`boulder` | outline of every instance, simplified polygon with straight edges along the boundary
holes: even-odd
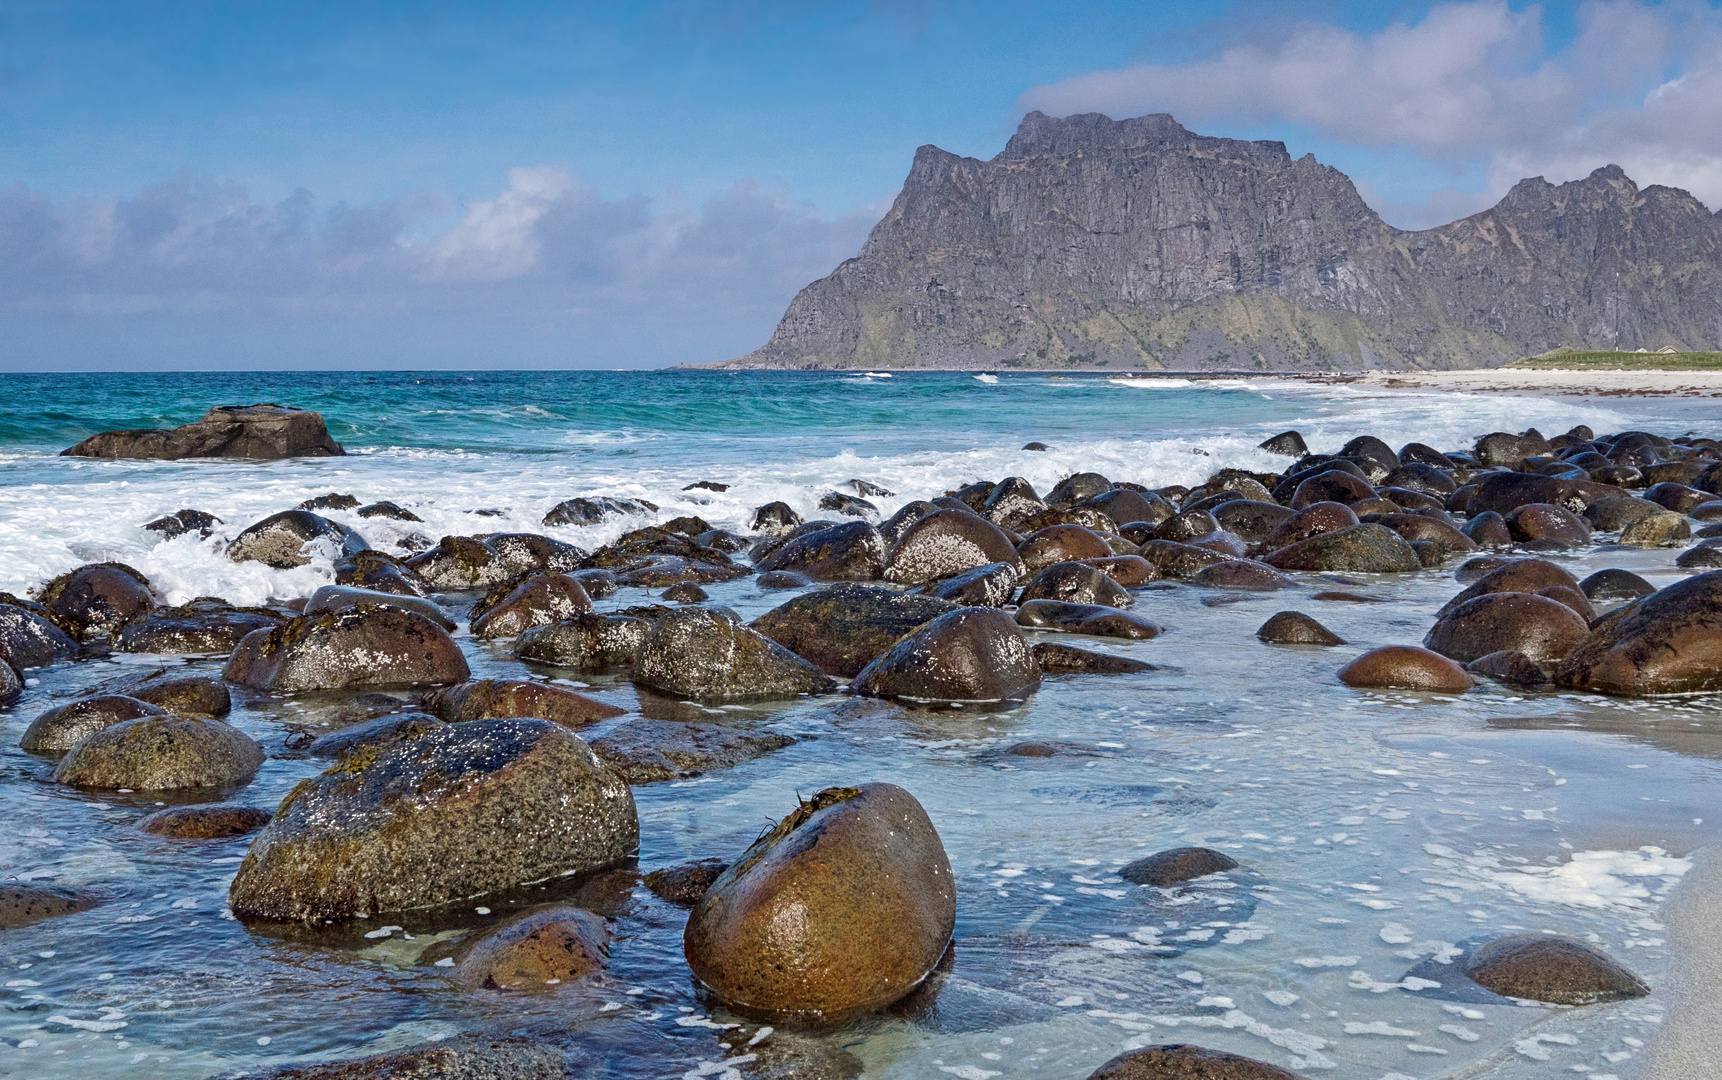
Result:
[[[97,434],[62,452],[63,456],[148,459],[227,458],[271,460],[299,457],[344,456],[344,448],[329,435],[322,414],[274,404],[211,407],[198,421],[171,429],[114,431]]]
[[[362,747],[378,748],[397,741],[415,739],[429,731],[445,726],[444,722],[423,712],[407,711],[392,713],[346,727],[313,740],[306,749],[315,758],[336,758]]]
[[[119,723],[144,717],[165,715],[167,709],[126,695],[110,694],[85,698],[47,710],[32,721],[20,737],[19,747],[27,752],[41,754],[59,754],[71,749],[88,736]]]
[[[1249,548],[1240,537],[1223,530],[1216,530],[1213,532],[1188,538],[1187,543],[1191,546],[1204,548],[1215,551],[1235,559],[1244,558]]]
[[[755,509],[750,525],[751,531],[773,535],[787,532],[802,524],[802,517],[785,502],[772,502]]]
[[[1339,457],[1356,463],[1363,469],[1371,483],[1380,483],[1381,479],[1399,467],[1401,463],[1397,455],[1388,444],[1373,436],[1364,435],[1353,438],[1341,449]]]
[[[1054,642],[1041,642],[1032,646],[1032,654],[1043,675],[1078,674],[1127,674],[1158,670],[1155,665],[1112,654],[1096,652]]]
[[[605,919],[591,912],[564,905],[535,910],[507,921],[462,944],[455,954],[454,978],[470,988],[527,991],[542,991],[597,971],[605,964],[609,935]]]
[[[1597,616],[1594,607],[1580,590],[1563,586],[1551,586],[1538,591],[1536,595],[1557,601],[1571,609],[1583,619],[1588,626]]]
[[[884,573],[885,579],[902,584],[920,584],[945,579],[985,565],[999,562],[1008,563],[1019,575],[1025,570],[1020,556],[1008,537],[993,524],[962,511],[946,509],[919,519],[907,528],[891,551]]]
[[[1181,847],[1164,851],[1133,861],[1117,871],[1118,877],[1135,884],[1166,888],[1187,881],[1237,868],[1239,862],[1221,852],[1206,847]]]
[[[470,627],[473,637],[484,639],[516,637],[528,630],[550,624],[592,611],[592,601],[580,583],[570,576],[560,573],[537,573],[518,582],[501,598],[471,617]]]
[[[165,541],[196,531],[202,537],[206,538],[210,535],[214,525],[223,523],[220,519],[209,513],[189,508],[185,508],[146,523],[143,529],[161,534]]]
[[[1494,472],[1479,476],[1462,509],[1468,517],[1474,518],[1485,512],[1493,511],[1504,516],[1517,507],[1530,504],[1552,504],[1577,512],[1582,511],[1590,500],[1585,498],[1577,484],[1570,480],[1533,474],[1513,472]]]
[[[1644,492],[1643,498],[1666,509],[1683,515],[1697,506],[1714,498],[1714,494],[1678,483],[1663,482],[1654,484]]]
[[[1551,587],[1577,588],[1578,583],[1564,568],[1543,559],[1515,559],[1500,566],[1478,579],[1446,603],[1437,613],[1438,619],[1454,608],[1475,598],[1492,593],[1503,592],[1536,593]]]
[[[879,513],[878,507],[873,503],[865,499],[839,492],[829,492],[820,499],[819,510],[834,512],[841,516],[861,518],[876,518]]]
[[[923,591],[928,595],[963,606],[999,606],[1007,602],[1013,594],[1020,575],[1018,567],[1008,561],[986,564],[925,586]]]
[[[1409,542],[1428,541],[1437,544],[1448,554],[1477,552],[1479,545],[1454,526],[1442,520],[1419,514],[1406,513],[1386,515],[1371,520],[1392,529]]]
[[[425,597],[431,590],[429,583],[395,557],[382,552],[368,549],[334,563],[335,584],[395,595]]]
[[[231,709],[231,695],[226,686],[218,680],[206,677],[177,675],[167,668],[155,669],[108,680],[88,688],[87,694],[114,694],[123,695],[158,706],[167,711],[185,715],[220,717],[227,715]]]
[[[757,563],[759,571],[792,570],[817,581],[876,581],[885,573],[886,555],[883,538],[878,530],[863,520],[810,532],[790,540]]]
[[[78,787],[142,791],[233,787],[250,781],[264,760],[263,750],[256,742],[221,720],[161,714],[123,721],[94,732],[75,745],[59,762],[51,775],[55,781]]]
[[[1160,572],[1154,565],[1138,555],[1123,554],[1080,560],[1083,564],[1100,570],[1120,585],[1128,589],[1143,586],[1160,580]]]
[[[14,667],[8,662],[0,658],[0,704],[9,704],[20,697],[24,688],[22,678]]]
[[[96,907],[99,902],[95,897],[66,888],[12,884],[0,884],[0,929],[15,929],[47,919],[82,912]]]
[[[1092,566],[1077,562],[1059,562],[1048,566],[1037,573],[1024,585],[1019,602],[1026,603],[1036,600],[1055,600],[1079,604],[1096,604],[1116,608],[1128,607],[1134,602],[1130,593],[1104,572]]]
[[[1220,531],[1219,524],[1212,514],[1202,510],[1184,510],[1160,523],[1155,532],[1155,539],[1186,543],[1197,537],[1214,533]]]
[[[177,607],[155,608],[124,626],[114,639],[114,648],[120,652],[162,654],[229,654],[250,632],[282,626],[288,619],[276,611],[265,608],[236,608],[219,599],[203,597]]]
[[[1015,529],[1026,519],[1049,508],[1038,496],[1031,484],[1021,477],[1009,477],[994,486],[979,509],[980,513],[988,520],[999,526]]]
[[[296,786],[252,845],[229,890],[230,909],[243,920],[309,923],[441,905],[568,874],[588,873],[622,864],[639,850],[639,821],[629,788],[572,731],[540,719],[496,718],[448,725],[371,750],[363,747],[338,759],[329,770]]]
[[[652,623],[644,618],[586,613],[550,625],[525,631],[515,642],[514,655],[520,659],[591,672],[597,672],[632,666],[652,627]]]
[[[391,501],[384,500],[360,507],[355,512],[358,517],[366,519],[377,518],[409,522],[422,522],[422,518]]]
[[[150,814],[138,822],[139,831],[176,839],[221,839],[245,835],[261,828],[271,820],[273,814],[260,808],[228,804],[174,807]]]
[[[1610,568],[1595,572],[1579,583],[1579,589],[1586,598],[1594,602],[1601,602],[1613,600],[1632,600],[1655,593],[1656,587],[1638,575],[1622,569]]]
[[[1459,485],[1452,475],[1450,463],[1446,465],[1444,457],[1442,465],[1426,460],[1408,460],[1382,480],[1382,486],[1409,489],[1444,499],[1456,491]],[[1438,453],[1424,446],[1423,451],[1432,454]],[[1408,444],[1408,449],[1419,444]]]
[[[1154,565],[1164,578],[1185,579],[1192,577],[1207,567],[1230,560],[1231,556],[1212,550],[1172,541],[1154,539],[1142,544],[1141,556]]]
[[[906,504],[878,527],[888,550],[893,547],[910,525],[924,517],[939,512],[941,508],[933,503],[923,500],[915,500]]]
[[[352,529],[309,511],[288,510],[258,521],[241,532],[227,547],[226,556],[234,562],[256,561],[277,569],[287,569],[309,564],[312,556],[304,550],[309,543],[323,546],[337,559],[351,556],[368,549],[367,542]]]
[[[149,580],[131,567],[118,563],[87,564],[54,578],[43,587],[38,597],[45,615],[78,641],[102,640],[112,636],[126,623],[153,608],[155,604]]]
[[[1509,532],[1513,539],[1521,543],[1538,542],[1552,543],[1563,548],[1582,547],[1590,542],[1590,531],[1584,519],[1562,506],[1532,503],[1516,507],[1505,515]]]
[[[780,570],[760,574],[754,582],[759,588],[780,590],[806,588],[815,584],[811,578],[797,572]]]
[[[1681,553],[1675,560],[1675,565],[1684,569],[1710,569],[1722,567],[1722,547],[1717,547],[1714,541],[1706,541]]]
[[[438,604],[427,598],[411,595],[397,594],[342,585],[325,585],[315,590],[304,605],[303,614],[309,616],[367,606],[389,606],[419,614],[450,631],[455,630],[457,625]]]
[[[422,615],[389,606],[353,608],[297,618],[278,628],[256,631],[246,637],[234,651],[223,672],[223,678],[235,684],[278,693],[374,687],[447,684],[465,681],[470,673],[467,661],[454,641],[441,626]]]
[[[1073,474],[1058,482],[1047,495],[1045,501],[1048,506],[1055,508],[1075,505],[1093,497],[1113,490],[1113,484],[1103,475],[1090,472]]]
[[[329,509],[340,510],[354,509],[360,505],[360,500],[351,494],[346,494],[333,492],[305,500],[298,505],[295,509],[313,511]]]
[[[1539,663],[1554,663],[1587,638],[1590,632],[1586,620],[1563,603],[1542,596],[1520,592],[1495,592],[1477,597],[1446,610],[1423,641],[1425,646],[1455,661],[1465,664],[1498,651],[1516,651]]]
[[[515,576],[507,561],[484,543],[470,537],[444,536],[437,546],[405,560],[403,564],[435,590],[460,590],[487,589],[509,580]]]
[[[1031,572],[1059,562],[1108,557],[1112,555],[1111,549],[1103,538],[1090,530],[1076,525],[1056,525],[1038,531],[1027,537],[1017,550],[1024,567]]]
[[[994,608],[968,607],[946,613],[907,635],[863,669],[851,683],[857,694],[919,702],[996,702],[1023,698],[1039,687],[1040,673],[1025,638],[1009,616]]]
[[[922,807],[908,792],[891,784],[821,790],[757,841],[715,881],[690,914],[684,934],[684,953],[696,977],[729,1007],[741,1014],[830,1023],[876,1011],[902,998],[922,982],[943,957],[955,924],[955,890],[951,867],[937,833]]]
[[[1692,537],[1692,531],[1687,517],[1679,513],[1665,511],[1647,516],[1622,529],[1619,540],[1622,545],[1641,547],[1675,546]]]
[[[588,554],[577,546],[540,534],[532,533],[495,533],[476,537],[500,557],[514,574],[522,574],[534,570],[556,573],[570,573],[578,570]]]
[[[1126,488],[1118,488],[1084,500],[1077,508],[1098,511],[1111,521],[1115,528],[1134,522],[1161,522],[1172,516],[1175,511],[1165,500],[1150,492],[1140,492]]]
[[[1468,672],[1489,677],[1511,686],[1527,689],[1547,685],[1550,681],[1538,665],[1523,653],[1511,650],[1504,650],[1484,655],[1466,664],[1465,668]]]
[[[1273,550],[1293,544],[1317,535],[1354,527],[1360,523],[1355,513],[1346,505],[1335,502],[1320,502],[1297,510],[1270,531],[1261,542],[1267,550]]]
[[[563,1051],[559,1046],[523,1038],[496,1038],[473,1035],[457,1035],[450,1038],[351,1060],[282,1068],[256,1075],[263,1080],[563,1080],[564,1076]]]
[[[1501,515],[1493,511],[1486,511],[1468,520],[1461,531],[1480,548],[1495,549],[1503,549],[1513,546],[1513,538],[1505,520]]]
[[[1308,449],[1301,434],[1295,430],[1288,430],[1265,440],[1259,444],[1259,448],[1275,454],[1299,458],[1308,454]]]
[[[1034,629],[1055,630],[1092,636],[1105,636],[1141,640],[1150,639],[1162,633],[1164,628],[1142,616],[1102,605],[1077,603],[1041,599],[1026,602],[1017,610],[1016,621],[1018,625]]]
[[[1186,1044],[1166,1044],[1129,1050],[1111,1059],[1089,1076],[1088,1080],[1301,1080],[1296,1074],[1271,1064],[1232,1053]]]
[[[605,496],[579,497],[563,501],[546,513],[541,523],[548,527],[579,526],[595,525],[614,518],[626,516],[642,516],[657,512],[658,507],[648,501]]]
[[[1561,688],[1627,696],[1699,692],[1722,688],[1722,570],[1692,576],[1637,600],[1600,621],[1584,642],[1567,654],[1555,672],[1554,680]]]
[[[1299,512],[1275,503],[1242,499],[1233,499],[1214,507],[1211,512],[1220,527],[1251,544],[1263,544],[1272,533]]]
[[[689,863],[663,868],[646,873],[641,880],[651,892],[667,902],[681,907],[692,908],[700,901],[713,883],[731,864],[723,859],[708,858]]]
[[[1334,502],[1348,505],[1373,498],[1375,494],[1374,490],[1366,480],[1340,470],[1329,470],[1311,477],[1298,484],[1291,497],[1289,505],[1295,510],[1301,510],[1320,502]]]
[[[1254,560],[1244,559],[1234,559],[1207,567],[1190,579],[1192,584],[1202,587],[1241,591],[1272,591],[1295,586],[1296,581],[1267,565]]]
[[[1357,688],[1393,688],[1442,693],[1461,693],[1472,688],[1475,682],[1457,663],[1429,649],[1407,646],[1386,646],[1366,652],[1341,669],[1338,675],[1341,682]]]
[[[641,717],[616,725],[589,744],[602,761],[632,785],[695,777],[716,769],[729,768],[793,744],[797,740],[775,732],[750,731],[731,726],[689,721],[652,719]]]
[[[1284,570],[1362,572],[1383,573],[1416,571],[1422,568],[1421,562],[1409,543],[1389,528],[1376,524],[1360,524],[1349,528],[1319,534],[1269,553],[1261,560],[1272,567]]]
[[[1258,638],[1264,642],[1274,644],[1332,646],[1346,644],[1344,640],[1311,617],[1297,611],[1281,611],[1271,617],[1257,631]]]
[[[427,711],[450,723],[497,718],[531,717],[547,720],[572,728],[579,728],[624,714],[626,710],[600,702],[571,690],[545,683],[517,680],[486,679],[458,684],[433,691],[425,696],[423,704]]]
[[[636,684],[667,695],[704,701],[780,698],[828,692],[833,681],[817,667],[763,635],[705,608],[682,608],[660,618],[640,648],[632,676]]]
[[[45,666],[72,657],[77,651],[76,641],[43,615],[22,606],[0,602],[0,658],[19,670]]]
[[[1578,1006],[1645,996],[1651,991],[1645,983],[1617,961],[1595,947],[1572,938],[1540,933],[1521,933],[1498,938],[1471,951],[1462,962],[1462,970],[1471,980],[1504,997],[1569,1006]]]
[[[751,628],[832,675],[846,678],[858,674],[865,666],[903,636],[958,606],[946,600],[853,583],[841,583],[799,596],[761,616],[751,624]]]
[[[1473,454],[1480,463],[1486,466],[1516,469],[1530,457],[1551,454],[1552,448],[1548,441],[1534,432],[1518,435],[1497,432],[1485,435],[1478,439],[1474,447]]]
[[[1622,530],[1641,520],[1665,511],[1656,504],[1634,496],[1614,496],[1593,501],[1584,509],[1583,516],[1594,529],[1604,532],[1610,532]]]

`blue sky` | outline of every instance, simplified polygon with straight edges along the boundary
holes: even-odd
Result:
[[[1463,4],[945,3],[932,0],[813,2],[690,0],[633,5],[61,3],[0,1],[0,367],[646,366],[726,358],[762,344],[794,290],[851,255],[898,188],[920,143],[987,158],[998,152],[1024,111],[1170,112],[1201,133],[1281,140],[1349,173],[1388,221],[1419,228],[1477,211],[1525,174],[1565,181],[1616,160],[1641,182],[1672,182],[1722,206],[1722,39],[1716,12],[1705,3]]]

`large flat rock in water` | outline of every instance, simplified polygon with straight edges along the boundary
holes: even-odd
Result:
[[[322,414],[274,404],[212,407],[199,421],[171,429],[102,432],[62,452],[62,456],[149,459],[224,458],[271,460],[298,457],[345,456],[344,448],[329,435]]]

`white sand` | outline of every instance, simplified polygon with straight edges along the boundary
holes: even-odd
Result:
[[[1643,1080],[1685,1080],[1722,1075],[1722,852],[1713,847],[1692,853],[1696,864],[1686,875],[1658,916],[1669,930],[1675,964],[1667,984],[1669,1008],[1658,1037],[1651,1044]]]
[[[1430,372],[1370,372],[1358,381],[1388,388],[1414,387],[1471,391],[1507,391],[1570,396],[1685,396],[1722,397],[1722,371],[1626,371],[1527,369],[1509,368],[1501,369]]]

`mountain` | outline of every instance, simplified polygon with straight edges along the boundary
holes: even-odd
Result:
[[[1056,119],[1034,111],[999,155],[986,162],[923,145],[897,198],[856,256],[797,294],[768,344],[725,368],[1049,368],[1201,371],[1402,369],[1492,366],[1555,349],[1722,348],[1722,220],[1685,191],[1659,186],[1640,189],[1615,165],[1557,187],[1538,177],[1521,181],[1492,209],[1439,228],[1408,232],[1388,225],[1364,203],[1348,176],[1307,156],[1293,160],[1282,143],[1196,136],[1163,113],[1119,121],[1094,113]]]

